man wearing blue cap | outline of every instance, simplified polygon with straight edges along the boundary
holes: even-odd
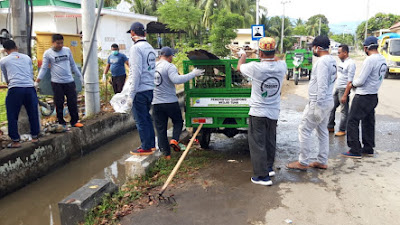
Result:
[[[161,50],[161,56],[159,61],[157,62],[154,83],[155,85],[153,103],[153,116],[158,136],[158,144],[159,148],[168,161],[171,157],[170,145],[175,151],[180,151],[182,145],[180,145],[179,140],[183,125],[183,121],[180,108],[176,94],[175,84],[182,84],[194,78],[194,77],[203,75],[205,71],[196,68],[191,72],[185,75],[179,75],[178,71],[175,65],[171,63],[173,59],[174,53],[170,47],[163,47]],[[167,130],[168,119],[171,118],[173,125],[173,135],[169,145],[168,143]]]
[[[355,88],[355,95],[353,99],[348,120],[347,137],[347,143],[350,148],[350,150],[341,154],[344,157],[357,158],[361,158],[363,154],[371,157],[374,155],[375,139],[375,109],[378,103],[378,91],[382,83],[387,70],[386,60],[378,51],[378,38],[371,36],[364,41],[364,50],[368,57],[364,60],[360,75],[351,83],[347,86],[345,95],[351,88]],[[362,123],[362,139],[363,145],[362,147],[359,138],[359,128],[360,120]],[[346,96],[342,96],[342,102]]]
[[[141,146],[138,148],[129,152],[133,155],[149,155],[153,153],[152,151],[155,147],[155,135],[151,115],[149,113],[153,97],[154,81],[154,77],[156,61],[156,54],[152,46],[145,40],[145,30],[143,24],[136,22],[131,25],[129,32],[134,43],[134,45],[130,48],[129,67],[129,79],[127,84],[129,88],[130,98],[132,98],[132,111],[141,140]]]

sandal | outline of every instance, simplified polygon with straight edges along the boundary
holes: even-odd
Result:
[[[20,148],[21,146],[22,145],[18,142],[12,142],[8,144],[7,147],[8,148]]]
[[[325,170],[329,167],[325,164],[322,164],[318,162],[314,162],[309,165],[309,166],[313,168],[321,169]]]
[[[300,163],[299,161],[294,161],[296,162],[292,162],[286,165],[287,170],[288,169],[297,170],[304,171],[308,171],[306,170],[310,167],[309,166],[305,166]]]

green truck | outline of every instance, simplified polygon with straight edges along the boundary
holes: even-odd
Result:
[[[184,88],[186,96],[185,103],[185,111],[186,127],[198,127],[202,122],[203,127],[198,137],[200,144],[202,148],[209,148],[211,133],[222,133],[229,137],[234,137],[237,133],[247,132],[248,122],[249,103],[251,92],[251,86],[250,79],[244,76],[236,69],[238,60],[222,59],[224,60],[188,60],[183,62],[183,69],[185,74],[190,72],[194,68],[205,69],[205,75],[197,77],[184,84]],[[247,62],[254,61],[259,61],[259,59],[247,59]]]
[[[297,85],[299,80],[302,76],[308,76],[309,80],[311,78],[312,62],[312,52],[304,49],[297,49],[295,50],[286,52],[285,59],[287,66],[288,70],[286,78],[288,81],[291,77],[292,78],[294,79],[295,85]]]

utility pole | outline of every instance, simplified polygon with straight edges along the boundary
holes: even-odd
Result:
[[[321,33],[321,16],[319,19],[319,27],[318,34],[320,37]]]
[[[368,25],[369,13],[369,9],[370,1],[368,0],[367,3],[367,7],[366,20],[365,31],[365,35],[364,39],[367,38],[368,33],[367,29],[368,31]]]
[[[97,48],[97,44],[96,35],[93,35],[93,39],[91,43],[91,35],[93,31],[93,27],[95,26],[95,17],[96,1],[90,0],[82,0],[82,29],[83,37],[82,36],[83,43],[83,58],[88,60],[83,64],[87,64],[87,68],[85,72],[84,78],[85,82],[85,110],[87,116],[93,115],[100,112],[100,103],[99,86],[98,69]],[[91,44],[94,48],[90,53]]]
[[[285,4],[290,3],[290,1],[282,1],[281,3],[283,6],[282,24],[281,27],[281,37],[280,52],[282,55],[283,51],[283,45],[284,31],[284,27],[285,11]]]
[[[261,0],[256,0],[256,25],[259,25],[259,1]]]
[[[348,26],[346,25],[341,25],[343,28],[342,33],[343,33],[342,37],[344,38],[345,28]]]
[[[27,38],[28,34],[26,20],[26,13],[25,0],[13,0],[9,1],[11,9],[11,33],[13,41],[15,42],[19,52],[28,55],[27,48],[28,42]],[[21,107],[21,110],[19,116],[18,124],[19,132],[22,134],[26,134],[30,132],[30,127],[28,118],[27,113],[25,107]],[[30,45],[30,39],[29,42]]]

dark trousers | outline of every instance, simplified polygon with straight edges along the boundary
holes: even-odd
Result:
[[[138,130],[141,142],[141,149],[148,150],[155,147],[155,135],[151,116],[149,112],[151,107],[151,103],[153,98],[153,90],[149,90],[147,91],[139,92],[135,95],[133,103],[132,111],[134,119],[136,123],[137,130]]]
[[[167,135],[168,123],[168,119],[171,118],[173,125],[173,134],[172,139],[179,141],[179,140],[183,125],[183,121],[181,112],[180,107],[178,101],[173,103],[157,104],[153,105],[153,116],[158,137],[158,144],[159,148],[163,153],[163,154],[167,156],[171,153]]]
[[[274,163],[276,148],[276,134],[277,120],[272,120],[268,118],[264,117],[258,117],[250,116],[249,120],[249,124],[248,137],[251,160],[253,166],[254,176],[262,176],[264,177],[269,175],[269,171],[268,168],[272,167]]]
[[[126,75],[121,75],[123,76],[112,76],[112,83],[113,89],[115,94],[118,93],[122,92],[123,87],[125,83],[126,77]]]
[[[24,87],[16,87],[9,89],[6,98],[6,104],[8,123],[8,130],[10,138],[14,141],[20,141],[20,136],[18,132],[18,119],[21,107],[24,106],[27,112],[28,118],[29,118],[31,134],[33,138],[37,138],[40,130],[39,122],[38,107],[38,100],[36,90],[32,87],[22,88]]]
[[[333,96],[334,100],[334,106],[331,112],[328,125],[328,128],[334,128],[335,126],[335,115],[337,107],[341,106],[340,107],[341,116],[340,121],[339,130],[344,132],[347,128],[347,122],[349,106],[349,97],[347,97],[347,102],[343,104],[340,100],[341,100],[345,91],[345,89],[343,88],[339,88],[338,90],[337,88]]]
[[[78,122],[79,118],[78,112],[77,99],[76,87],[74,82],[68,83],[55,83],[53,82],[51,83],[54,94],[54,101],[56,108],[57,117],[59,124],[60,124],[66,125],[66,121],[64,119],[64,112],[63,114],[64,107],[64,103],[65,99],[64,96],[66,96],[68,109],[71,119],[70,124],[73,125]]]
[[[363,151],[367,153],[373,153],[373,149],[375,146],[375,108],[378,103],[378,97],[376,93],[372,95],[355,95],[354,99],[353,99],[350,111],[347,130],[347,143],[350,148],[350,152],[356,154],[361,154]],[[361,120],[362,137],[363,149],[359,140],[359,126]]]

